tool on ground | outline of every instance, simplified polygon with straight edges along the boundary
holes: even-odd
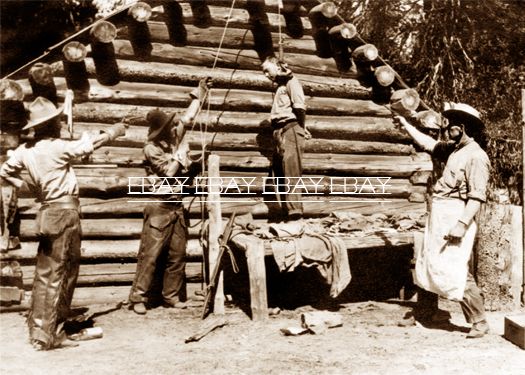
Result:
[[[211,275],[209,283],[207,287],[203,310],[201,318],[204,320],[211,310],[215,296],[219,277],[222,266],[222,259],[225,252],[228,251],[232,265],[233,271],[238,274],[238,268],[232,250],[227,245],[233,229],[234,221],[236,214],[235,210],[231,215],[226,225],[223,233],[219,239],[219,254],[217,258],[215,266]]]

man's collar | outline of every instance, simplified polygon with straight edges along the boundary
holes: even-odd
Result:
[[[474,142],[474,139],[468,136],[464,136],[460,141],[455,147],[456,150],[460,149],[464,147],[473,142]]]

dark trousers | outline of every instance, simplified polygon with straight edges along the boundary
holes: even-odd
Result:
[[[77,209],[64,209],[48,208],[40,212],[38,221],[41,235],[38,250],[35,276],[33,284],[31,308],[27,321],[29,327],[30,339],[42,342],[45,349],[49,349],[60,343],[61,325],[68,316],[71,303],[79,271],[81,236],[79,213]]]
[[[467,281],[463,299],[460,303],[465,318],[468,323],[477,323],[486,319],[484,304],[484,300],[482,292],[477,285],[471,273],[469,272],[467,277]],[[431,316],[438,308],[438,295],[422,289],[418,289],[418,295],[417,310],[421,316]]]
[[[282,129],[274,130],[274,138],[276,142],[276,151],[274,155],[272,165],[274,177],[302,177],[302,156],[304,151],[305,139],[304,129],[295,122],[287,125]],[[302,194],[294,194],[280,193],[276,191],[284,211],[287,215],[303,214]]]
[[[165,303],[172,305],[179,301],[184,301],[186,296],[185,273],[185,262],[187,238],[187,224],[182,207],[169,203],[149,204],[144,211],[144,222],[138,258],[137,268],[129,299],[133,303],[143,302],[148,303],[152,296],[152,288],[157,274],[162,274],[162,298]]]

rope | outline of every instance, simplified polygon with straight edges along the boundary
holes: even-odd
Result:
[[[208,123],[210,120],[211,96],[211,88],[210,88],[207,95],[207,117],[204,123],[204,130],[202,122],[199,123],[199,127],[201,138],[201,166],[203,173],[206,169],[205,151],[207,146],[206,141],[206,136],[208,132]],[[230,20],[231,20],[236,0],[232,0],[232,3],[230,9],[217,50],[212,67],[212,73],[215,69],[221,52],[222,47]],[[194,130],[197,118],[202,111],[202,109],[206,100],[202,100],[199,106],[198,110],[192,123],[191,130]],[[201,200],[200,204],[201,212],[201,222],[204,223],[205,219],[204,205]]]
[[[212,70],[215,69],[216,65],[225,36],[227,30],[228,24],[230,21],[233,11],[235,3],[236,0],[232,0],[232,4],[226,22],[221,38],[217,52],[212,68]]]
[[[278,0],[278,24],[279,44],[279,59],[282,63],[284,60],[283,37],[282,36],[282,26],[281,11],[281,7],[283,7],[283,5],[282,0]]]

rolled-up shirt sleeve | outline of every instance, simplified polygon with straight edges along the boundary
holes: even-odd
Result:
[[[173,163],[179,163],[174,155],[165,152],[158,147],[152,144],[147,144],[144,148],[144,153],[145,157],[148,161],[153,172],[159,176],[164,176],[171,177],[173,176],[168,176],[170,168]]]
[[[23,159],[23,150],[19,147],[13,151],[7,161],[1,166],[0,171],[0,177],[11,184],[19,188],[21,187],[24,181],[21,179],[20,172],[24,168]]]
[[[65,141],[63,156],[66,160],[70,160],[79,157],[92,153],[94,150],[93,142],[87,133],[83,133],[81,138],[77,140],[73,141]]]
[[[484,202],[486,201],[487,189],[489,180],[490,166],[488,158],[485,154],[475,154],[467,163],[465,167],[465,173],[468,190],[467,195],[468,199],[475,199]]]
[[[292,102],[292,107],[295,108],[306,110],[306,105],[304,92],[301,84],[297,78],[294,77],[288,81],[288,90],[291,102]]]

